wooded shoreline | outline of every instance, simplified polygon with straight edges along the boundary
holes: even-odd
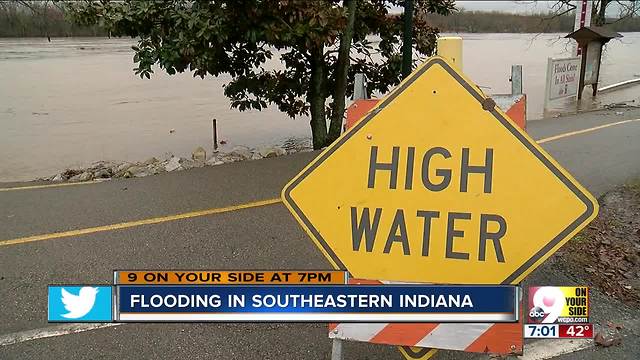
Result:
[[[557,33],[572,31],[574,23],[574,16],[571,12],[560,16],[555,16],[548,14],[515,14],[499,12],[466,11],[462,10],[447,16],[432,14],[426,15],[427,22],[432,26],[437,28],[442,32],[491,33]],[[109,36],[106,31],[96,26],[79,26],[66,19],[62,10],[55,6],[44,7],[32,2],[32,10],[17,3],[3,2],[0,5],[0,37],[89,37],[93,36],[100,37]],[[615,31],[622,32],[640,32],[640,17],[630,17],[618,21],[612,20],[608,27]]]

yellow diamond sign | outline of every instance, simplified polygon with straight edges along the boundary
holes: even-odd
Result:
[[[361,121],[326,149],[284,188],[282,195],[285,204],[334,266],[348,271],[356,278],[415,282],[472,284],[518,283],[595,217],[597,213],[597,202],[575,179],[519,128],[465,76],[455,70],[442,58],[434,57],[419,67]]]

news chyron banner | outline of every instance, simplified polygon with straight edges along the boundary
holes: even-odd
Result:
[[[114,271],[114,285],[49,285],[49,300],[48,321],[54,322],[386,322],[518,322],[520,290],[517,286],[503,285],[470,285],[382,284],[360,285],[348,284],[348,273],[341,271],[233,271],[138,270],[134,271]]]
[[[528,289],[528,305],[524,337],[529,338],[592,338],[594,334],[593,325],[589,323],[590,300],[589,295],[589,288],[585,286],[535,286]]]

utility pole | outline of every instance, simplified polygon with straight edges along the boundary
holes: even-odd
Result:
[[[403,37],[402,60],[402,65],[401,70],[402,78],[406,78],[411,73],[412,69],[412,59],[413,43],[412,39],[413,35],[413,14],[414,0],[404,0],[404,16]]]

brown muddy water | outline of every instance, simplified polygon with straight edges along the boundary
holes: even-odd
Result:
[[[227,148],[237,144],[251,147],[281,143],[290,138],[306,138],[311,136],[307,118],[290,119],[274,109],[246,112],[232,111],[221,87],[230,78],[224,77],[199,79],[187,74],[169,76],[159,71],[149,80],[143,80],[133,74],[131,39],[71,38],[69,39],[36,39],[0,39],[0,181],[30,180],[37,177],[51,175],[66,168],[86,166],[96,160],[141,161],[152,156],[160,157],[167,153],[188,157],[192,150],[198,146],[211,149],[211,118],[218,119],[219,138],[228,142]],[[566,40],[557,40],[560,34],[460,34],[464,39],[464,72],[488,93],[506,93],[510,91],[509,75],[511,64],[522,64],[524,68],[524,87],[528,97],[528,115],[530,119],[542,118],[542,104],[547,57],[568,57],[571,47]],[[625,33],[623,39],[612,41],[607,47],[603,62],[601,80],[606,85],[640,76],[640,33]],[[588,99],[581,105],[588,108],[609,103],[634,99],[640,103],[640,85],[607,94],[596,101]],[[574,111],[576,106],[562,102],[553,104],[557,111]]]

